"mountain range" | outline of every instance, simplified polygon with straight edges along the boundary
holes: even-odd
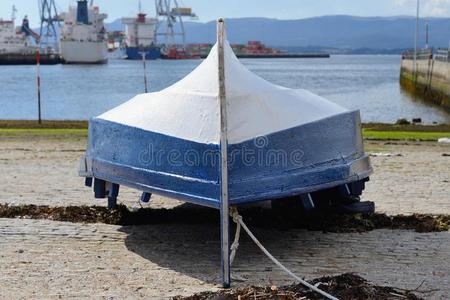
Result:
[[[236,18],[226,19],[229,39],[231,43],[245,43],[250,40],[259,40],[271,47],[276,47],[292,51],[313,51],[339,53],[396,53],[408,48],[412,48],[414,44],[415,24],[415,18],[407,16],[385,17],[360,17],[340,15],[293,20],[282,20],[266,18]],[[425,44],[425,23],[429,22],[429,43],[431,47],[448,47],[450,40],[450,18],[430,18],[420,20],[420,31],[419,44],[422,48]],[[188,21],[184,23],[186,31],[186,43],[213,43],[215,39],[215,32],[216,28],[215,21],[204,23]],[[124,26],[119,19],[106,25],[108,30],[124,30]]]

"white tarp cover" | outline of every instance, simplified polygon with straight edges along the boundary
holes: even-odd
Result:
[[[218,99],[219,88],[218,77],[218,53],[216,44],[207,58],[194,70],[183,79],[162,91],[138,95],[127,102],[99,116],[98,118],[195,142],[210,144],[219,144],[220,138],[220,105]],[[224,46],[225,70],[225,81],[228,117],[228,142],[233,145],[256,137],[274,133],[342,113],[347,110],[323,98],[305,90],[295,90],[275,85],[263,79],[251,72],[241,64],[234,54],[228,42]]]

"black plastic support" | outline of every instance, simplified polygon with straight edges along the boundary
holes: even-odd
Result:
[[[109,197],[117,198],[119,193],[119,188],[121,187],[117,184],[112,183],[110,187],[109,193]]]
[[[108,197],[108,209],[113,209],[117,208],[117,198]]]
[[[101,179],[95,178],[94,181],[94,190],[95,198],[99,199],[107,197],[106,196],[106,183],[105,181]]]
[[[351,183],[351,189],[352,195],[356,196],[360,196],[365,188],[365,181],[361,180],[356,182]]]
[[[86,177],[85,180],[85,186],[88,187],[92,187],[93,182],[93,178],[91,177]]]
[[[108,208],[111,209],[115,209],[117,206],[117,199],[119,192],[120,185],[112,183],[111,182],[108,197]]]
[[[140,201],[144,203],[146,203],[150,202],[150,201],[152,195],[151,193],[143,192],[140,198]]]

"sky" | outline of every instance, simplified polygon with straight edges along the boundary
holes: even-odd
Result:
[[[180,6],[190,6],[198,16],[198,21],[203,22],[211,21],[220,17],[230,18],[245,17],[265,17],[281,19],[299,19],[317,16],[342,14],[360,16],[383,16],[416,15],[416,0],[179,0]],[[33,28],[39,23],[38,0],[0,0],[0,18],[7,19],[11,18],[11,9],[14,4],[18,10],[17,17],[21,18],[25,15],[29,16]],[[107,22],[111,22],[121,17],[135,15],[138,10],[138,0],[128,0],[124,1],[114,0],[98,0],[94,2],[100,6],[101,10],[109,15]],[[421,6],[421,16],[428,17],[450,17],[450,0],[420,0]],[[155,14],[154,0],[141,0],[144,11],[151,15]],[[58,9],[66,10],[69,4],[74,3],[74,0],[56,0]]]

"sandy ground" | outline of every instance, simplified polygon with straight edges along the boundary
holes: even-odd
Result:
[[[0,299],[95,298],[163,298],[217,288],[219,265],[219,227],[212,225],[168,224],[124,227],[99,224],[76,224],[47,221],[0,219]],[[425,296],[431,299],[447,299],[450,295],[450,232],[421,234],[410,231],[382,230],[359,234],[328,234],[295,230],[282,231],[258,229],[254,231],[268,249],[294,271],[309,278],[346,272],[357,272],[375,283],[413,289],[425,281],[421,288],[440,290]],[[77,177],[78,159],[86,145],[83,138],[62,138],[4,137],[0,139],[0,202],[16,204],[42,204],[56,206],[106,204],[94,199],[91,191],[83,186],[83,180]],[[450,157],[442,155],[450,152],[450,146],[436,143],[401,143],[367,142],[368,151],[374,153],[390,153],[396,156],[379,156],[371,158],[375,171],[364,195],[365,199],[375,201],[378,211],[390,214],[433,213],[450,213]],[[244,237],[232,270],[239,280],[236,284],[287,284],[291,282],[268,261],[251,242]],[[121,201],[130,206],[138,206],[138,192],[125,189],[121,191]],[[155,197],[151,207],[171,207],[179,205],[178,201]]]

